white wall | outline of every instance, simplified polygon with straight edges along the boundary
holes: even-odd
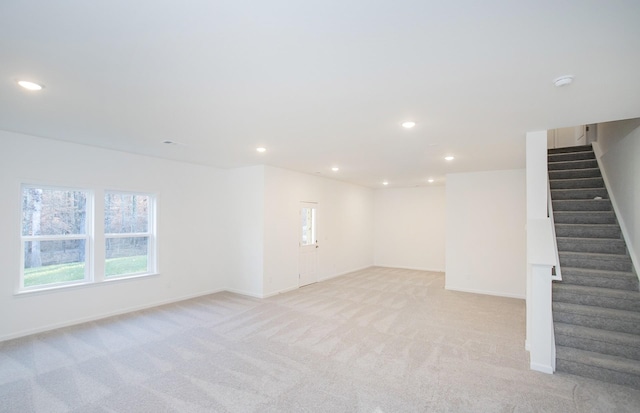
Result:
[[[318,203],[317,233],[319,244],[319,279],[321,280],[373,265],[373,190],[364,187],[273,167],[265,167],[264,237],[265,241],[264,260],[265,296],[296,288],[298,284],[298,237],[300,226],[299,208],[302,201]]]
[[[374,261],[376,266],[395,267],[434,271],[445,271],[445,223],[446,207],[445,186],[440,186],[407,188],[388,188],[376,190],[374,194]]]
[[[633,130],[640,126],[640,118],[630,119],[610,122],[606,122],[597,124],[597,130],[596,139],[602,154],[607,153],[611,147],[615,146],[619,142],[629,135]]]
[[[512,297],[525,298],[526,284],[526,237],[525,233],[526,215],[526,192],[525,169],[513,170],[452,174],[447,175],[446,194],[446,289]]]
[[[141,156],[0,131],[2,146],[0,153],[0,229],[0,340],[65,325],[224,289],[226,285],[225,272],[228,266],[224,235],[218,231],[226,206],[217,189],[225,184],[221,170]],[[159,275],[74,288],[16,296],[20,266],[20,183],[30,183],[151,192],[158,193],[158,227]]]
[[[265,190],[263,165],[229,170],[225,173],[227,181],[223,187],[217,188],[216,192],[223,194],[228,202],[228,208],[224,217],[220,217],[225,227],[226,244],[229,263],[227,274],[228,283],[227,290],[251,296],[262,297],[263,291],[265,234],[264,229],[264,200]]]
[[[0,154],[0,229],[0,340],[225,289],[255,296],[266,296],[298,287],[298,210],[301,201],[318,202],[319,280],[329,278],[373,265],[375,241],[375,262],[379,265],[443,270],[443,243],[445,204],[442,187],[375,191],[364,187],[272,167],[261,166],[222,171],[217,169],[0,131],[3,148]],[[151,192],[158,193],[158,227],[159,275],[33,294],[15,295],[20,269],[20,183],[30,183]],[[498,171],[473,174],[450,175],[447,179],[446,202],[446,248],[447,288],[510,296],[524,296],[524,171]]]
[[[628,249],[637,270],[640,270],[640,138],[640,120],[636,119],[630,121],[614,122],[598,126],[598,141],[594,146],[598,146],[602,151],[598,151],[603,174],[606,178],[610,197],[615,205],[618,220],[623,230]],[[634,125],[636,129],[631,129]]]

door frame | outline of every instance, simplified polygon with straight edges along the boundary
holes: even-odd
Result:
[[[318,234],[319,226],[319,206],[318,202],[308,201],[299,201],[298,216],[297,234],[298,244],[298,287],[304,286],[318,282],[319,252]],[[301,224],[301,219],[303,208],[312,208],[314,211],[312,224],[313,224],[313,238],[311,244],[302,245],[302,238],[303,234]],[[313,260],[314,262],[314,275],[310,282],[306,282],[303,284],[301,259],[305,246],[307,250],[311,250],[314,252],[307,252],[314,254]]]

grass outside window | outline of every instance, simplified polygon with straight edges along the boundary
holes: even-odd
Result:
[[[85,267],[85,263],[73,263],[65,264],[53,265],[35,268],[25,269],[24,274],[24,287],[30,287],[55,283],[78,281],[84,279]],[[133,256],[129,257],[107,259],[105,265],[105,275],[111,275],[135,274],[147,272],[147,256]]]

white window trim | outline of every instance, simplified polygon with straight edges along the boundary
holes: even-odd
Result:
[[[19,284],[17,293],[22,293],[53,289],[57,289],[66,287],[92,283],[94,281],[93,248],[94,245],[93,240],[94,202],[95,194],[93,190],[87,188],[51,185],[23,184],[20,187],[20,194],[19,198],[21,203],[20,212],[20,269]],[[22,220],[22,199],[23,191],[28,188],[67,191],[73,191],[84,192],[86,195],[86,202],[85,234],[43,235],[23,235]],[[30,286],[24,286],[24,280],[25,264],[24,260],[25,256],[25,243],[31,241],[55,241],[58,240],[85,240],[85,244],[84,279],[78,280],[61,282]]]
[[[149,200],[148,209],[148,227],[146,232],[124,233],[103,233],[103,239],[132,238],[147,238],[147,270],[142,272],[113,275],[107,277],[105,269],[106,265],[106,254],[102,262],[102,281],[111,281],[121,279],[134,278],[157,274],[156,249],[156,219],[157,195],[152,193],[137,191],[114,190],[110,189],[104,191],[104,196],[101,198],[104,203],[104,197],[108,194],[121,194],[147,196]],[[102,229],[104,232],[104,215],[102,218]],[[104,204],[102,208],[104,211]]]
[[[14,296],[21,296],[87,287],[154,276],[159,275],[157,257],[158,239],[158,227],[157,223],[159,194],[133,190],[107,190],[95,187],[58,185],[30,183],[24,183],[19,186],[20,214],[20,268],[19,281]],[[25,188],[34,188],[54,190],[81,191],[87,193],[86,216],[86,234],[78,234],[31,236],[22,236],[22,193]],[[85,264],[85,278],[80,280],[46,284],[24,287],[24,247],[26,241],[74,240],[75,239],[86,239]],[[108,234],[104,234],[104,195],[108,193],[144,195],[149,197],[149,223],[148,232]],[[121,238],[135,237],[147,237],[147,271],[138,273],[118,275],[105,277],[105,267],[106,259],[104,251],[104,240],[108,238]]]

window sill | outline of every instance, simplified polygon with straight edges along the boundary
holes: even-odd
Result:
[[[15,297],[19,297],[36,295],[49,293],[64,290],[72,290],[103,285],[106,284],[117,283],[123,281],[135,280],[142,278],[152,277],[160,275],[160,273],[146,273],[142,274],[126,275],[117,277],[113,277],[99,281],[78,282],[78,283],[53,286],[39,288],[18,290],[14,294]]]

